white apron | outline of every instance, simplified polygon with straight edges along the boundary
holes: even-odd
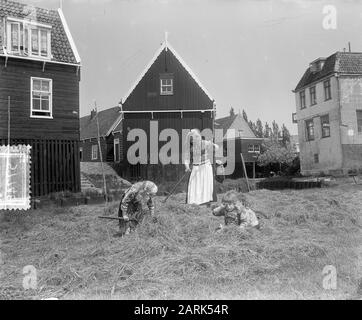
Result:
[[[206,163],[199,165],[194,165],[190,177],[188,188],[187,203],[190,204],[194,204],[199,205],[207,203],[213,201],[213,170],[210,161],[207,161]]]

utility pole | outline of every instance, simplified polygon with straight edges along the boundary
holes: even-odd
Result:
[[[99,123],[97,105],[95,100],[96,121],[97,125],[98,144],[98,145],[100,156],[102,171],[103,181],[104,187],[104,191],[106,203],[108,203],[108,198],[106,186],[106,180],[105,175],[103,162],[103,158],[101,146],[100,136],[100,132]]]

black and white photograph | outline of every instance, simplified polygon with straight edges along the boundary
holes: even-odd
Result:
[[[133,304],[120,304],[123,314],[135,319],[139,317],[204,316],[230,317],[248,307],[234,301],[260,300],[362,300],[362,1],[352,0],[0,0],[0,301],[65,301],[132,301]],[[167,304],[178,301],[177,308]]]

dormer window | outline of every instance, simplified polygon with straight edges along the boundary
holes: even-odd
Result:
[[[6,35],[7,39],[7,50],[9,54],[19,55],[33,57],[37,57],[45,59],[51,59],[51,26],[31,21],[8,18],[7,25],[7,31]]]

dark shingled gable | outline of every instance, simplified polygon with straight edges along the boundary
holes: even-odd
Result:
[[[297,91],[308,85],[325,77],[334,73],[357,74],[362,74],[362,53],[358,52],[336,52],[336,53],[327,58],[323,67],[321,71],[312,73],[309,67],[296,87],[295,91]]]
[[[23,19],[33,19],[40,23],[48,24],[52,26],[51,37],[51,48],[53,57],[51,61],[76,64],[77,62],[67,36],[62,24],[58,11],[39,8],[16,2],[3,0],[0,0],[0,54],[4,54],[3,50],[3,46],[5,46],[4,39],[5,32],[4,27],[4,20],[8,17]]]
[[[99,123],[100,131],[100,137],[105,136],[110,129],[115,123],[118,118],[119,118],[120,114],[121,108],[117,106],[103,111],[98,112]],[[82,140],[87,139],[94,138],[98,136],[97,121],[95,116],[92,120],[90,115],[80,118],[80,139]]]

